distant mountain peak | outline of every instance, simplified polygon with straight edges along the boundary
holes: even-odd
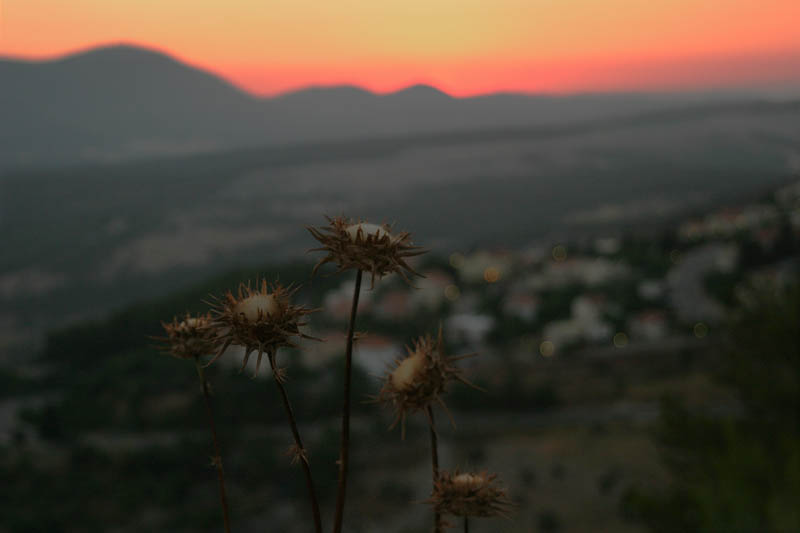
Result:
[[[125,42],[117,42],[67,54],[52,61],[57,62],[91,61],[106,62],[120,62],[134,60],[160,60],[178,63],[181,62],[166,52],[158,49]]]
[[[112,53],[130,53],[153,54],[166,55],[166,54],[153,47],[149,47],[124,41],[119,41],[105,44],[87,49],[84,53],[89,54],[93,53],[97,54]]]
[[[387,94],[387,96],[402,96],[425,97],[434,97],[451,99],[452,96],[438,88],[427,84],[414,84],[394,92]]]

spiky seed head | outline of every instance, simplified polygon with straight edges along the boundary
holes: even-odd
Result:
[[[422,351],[418,350],[407,357],[400,362],[390,375],[392,386],[399,391],[409,390],[414,387],[414,383],[419,379],[418,376],[425,371],[426,365],[426,354]]]
[[[270,286],[264,278],[256,282],[255,289],[249,284],[240,283],[236,293],[229,291],[221,298],[216,298],[212,310],[213,324],[220,333],[219,338],[221,348],[212,362],[219,358],[228,346],[235,345],[245,347],[245,353],[242,368],[246,366],[252,352],[258,352],[256,373],[260,367],[262,356],[265,351],[271,358],[280,347],[295,347],[294,339],[298,337],[311,338],[301,332],[300,328],[306,324],[303,318],[316,310],[293,305],[290,300],[295,291],[276,283]]]
[[[238,302],[234,307],[233,312],[247,320],[249,322],[254,323],[263,318],[276,316],[279,310],[279,306],[275,299],[274,295],[257,293],[250,296]]]
[[[452,478],[453,487],[457,490],[466,493],[479,490],[480,489],[487,484],[487,478],[483,475],[466,472],[455,474]]]
[[[357,242],[360,240],[365,240],[369,237],[379,240],[386,236],[387,236],[391,239],[392,235],[385,226],[363,222],[363,223],[352,224],[346,227],[345,230],[352,242]]]
[[[435,481],[432,496],[427,502],[433,505],[438,512],[458,516],[488,517],[499,516],[507,516],[513,505],[507,495],[506,490],[499,485],[496,474],[491,474],[487,471],[477,472],[461,472],[457,470],[451,472],[442,470]]]
[[[412,346],[407,347],[407,356],[394,362],[393,367],[388,370],[383,378],[383,385],[375,400],[393,409],[395,417],[392,428],[399,422],[404,434],[405,420],[409,414],[423,410],[436,402],[445,407],[443,397],[450,382],[458,381],[474,387],[463,375],[460,369],[454,365],[455,360],[470,356],[449,357],[445,354],[441,327],[436,338],[428,334],[413,341]]]
[[[214,354],[217,345],[216,332],[213,327],[211,318],[208,314],[193,316],[188,313],[182,318],[174,317],[171,323],[161,322],[167,336],[155,339],[160,341],[163,351],[175,357],[185,359],[196,359],[203,356]]]
[[[387,225],[379,225],[361,221],[356,221],[341,217],[328,218],[329,225],[320,227],[308,227],[309,232],[323,245],[311,251],[324,251],[328,254],[320,260],[314,268],[314,273],[325,263],[336,263],[339,272],[350,269],[358,269],[371,274],[371,287],[376,279],[395,272],[410,284],[409,276],[420,276],[405,260],[425,252],[411,242],[410,234],[406,232],[395,232]]]

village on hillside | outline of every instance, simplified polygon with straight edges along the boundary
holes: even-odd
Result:
[[[726,306],[735,302],[737,287],[769,279],[780,281],[792,276],[798,257],[792,257],[792,242],[800,233],[800,182],[778,189],[772,197],[755,203],[720,208],[703,216],[690,218],[657,239],[635,239],[614,235],[573,243],[555,243],[518,250],[477,250],[451,253],[441,264],[424,268],[412,287],[399,279],[384,279],[371,290],[363,290],[359,304],[359,318],[368,326],[358,342],[356,361],[368,374],[378,374],[401,353],[410,339],[399,338],[397,332],[410,330],[397,325],[419,322],[421,316],[432,319],[430,331],[440,322],[449,344],[464,350],[489,354],[498,349],[522,360],[534,357],[552,358],[579,352],[591,357],[612,357],[622,351],[647,353],[684,344],[711,334],[726,319]],[[347,278],[322,297],[322,313],[312,321],[313,336],[329,340],[343,338],[343,317],[348,317],[354,282]],[[309,343],[303,349],[304,363],[314,369],[339,355],[339,342]]]

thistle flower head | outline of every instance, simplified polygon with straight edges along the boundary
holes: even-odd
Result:
[[[163,351],[175,357],[185,359],[196,359],[202,356],[213,354],[216,348],[216,334],[211,322],[211,318],[208,314],[195,316],[186,313],[184,318],[174,317],[170,323],[161,322],[167,336],[156,338],[160,342]]]
[[[392,428],[400,421],[404,434],[404,423],[408,414],[425,409],[436,402],[446,408],[442,398],[449,383],[453,381],[459,381],[473,387],[471,383],[464,378],[461,371],[453,363],[457,360],[474,355],[451,357],[444,354],[441,326],[436,338],[430,335],[420,337],[414,341],[412,346],[407,348],[408,355],[404,358],[396,360],[393,367],[388,370],[383,379],[383,385],[375,400],[393,408],[396,416]]]
[[[409,275],[419,275],[406,262],[407,258],[425,253],[421,248],[412,244],[409,233],[405,232],[394,233],[389,226],[373,224],[361,221],[353,221],[342,217],[328,218],[329,224],[320,228],[308,227],[309,232],[323,245],[311,251],[323,251],[328,253],[314,268],[314,273],[325,263],[335,263],[338,267],[338,272],[353,268],[371,273],[371,284],[374,288],[375,279],[391,273],[398,273],[406,282],[410,283]]]
[[[351,241],[355,243],[361,239],[366,240],[369,238],[379,240],[387,236],[391,239],[392,237],[389,229],[382,225],[373,224],[364,222],[347,225],[345,230]]]
[[[506,516],[513,504],[508,498],[505,489],[497,484],[497,474],[490,474],[486,471],[478,472],[460,472],[456,470],[452,472],[446,471],[440,471],[438,477],[435,481],[432,496],[427,502],[433,505],[438,512],[458,516],[488,517],[499,516]]]
[[[240,284],[235,295],[229,290],[222,299],[217,299],[212,309],[213,323],[219,332],[219,342],[223,345],[211,363],[219,358],[228,346],[237,345],[246,348],[242,368],[246,366],[250,356],[254,351],[258,351],[257,374],[264,351],[272,358],[279,347],[296,347],[293,341],[295,337],[312,338],[300,332],[300,327],[306,324],[303,320],[304,316],[314,312],[314,310],[292,305],[290,299],[295,291],[276,283],[270,286],[265,279],[258,281],[254,289],[250,284]]]

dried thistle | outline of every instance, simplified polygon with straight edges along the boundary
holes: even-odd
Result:
[[[264,352],[274,354],[281,347],[296,347],[292,337],[313,338],[300,332],[300,327],[306,325],[302,318],[316,310],[292,305],[290,300],[296,289],[286,288],[277,283],[270,286],[264,278],[253,289],[249,283],[239,285],[236,296],[229,290],[222,299],[216,299],[212,312],[214,325],[219,333],[218,341],[223,345],[209,364],[217,360],[231,344],[245,347],[242,371],[246,366],[250,356],[254,351],[258,352],[256,375],[259,370]]]
[[[425,253],[422,249],[412,244],[409,233],[404,232],[393,234],[391,226],[370,224],[364,221],[354,221],[341,217],[327,218],[329,225],[317,228],[307,227],[312,236],[320,242],[323,246],[310,251],[323,251],[328,253],[315,265],[312,275],[324,264],[331,262],[336,264],[339,272],[351,269],[356,269],[356,280],[348,330],[345,359],[344,399],[342,413],[342,428],[339,467],[339,475],[333,532],[341,533],[343,521],[349,459],[350,413],[352,350],[356,315],[363,271],[371,273],[371,287],[374,288],[375,279],[395,272],[411,285],[409,274],[419,276],[406,262],[407,258]]]
[[[225,485],[224,472],[211,403],[210,385],[206,379],[200,357],[213,354],[219,342],[210,313],[193,317],[188,312],[183,320],[174,317],[171,323],[161,322],[168,337],[156,338],[161,344],[164,351],[177,358],[194,360],[203,395],[209,427],[211,432],[214,454],[211,458],[211,465],[215,467],[217,471],[220,499],[223,514],[224,532],[230,533],[230,520]]]
[[[490,474],[486,471],[478,472],[460,472],[457,468],[454,472],[440,471],[438,478],[434,483],[433,495],[425,502],[434,506],[435,510],[442,513],[466,517],[482,517],[507,516],[513,505],[509,499],[505,489],[499,486],[496,474]]]
[[[375,400],[393,408],[396,416],[391,428],[401,423],[402,433],[405,434],[405,421],[408,415],[417,411],[425,410],[434,403],[439,403],[447,412],[447,408],[442,398],[449,382],[458,381],[474,388],[478,388],[466,379],[460,369],[453,365],[455,361],[476,355],[471,354],[456,357],[444,355],[442,330],[440,326],[436,340],[429,334],[415,340],[412,347],[406,347],[408,354],[405,358],[396,360],[394,366],[385,374],[382,387]]]
[[[175,316],[170,323],[161,322],[167,336],[156,338],[160,343],[163,351],[177,358],[186,359],[197,359],[202,356],[214,354],[217,346],[216,333],[209,314],[202,314],[194,317],[187,312],[182,320]]]
[[[331,262],[337,264],[339,273],[352,268],[371,273],[371,286],[374,287],[375,279],[391,273],[397,273],[410,285],[409,275],[420,276],[406,263],[406,259],[426,252],[420,247],[413,245],[407,232],[392,233],[392,228],[387,225],[377,225],[361,221],[357,222],[341,217],[326,217],[329,223],[326,227],[307,227],[310,233],[323,245],[310,251],[324,251],[329,253],[314,266],[314,274],[324,264]]]

